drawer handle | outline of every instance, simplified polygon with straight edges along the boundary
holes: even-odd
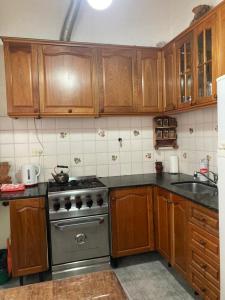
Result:
[[[208,243],[207,242],[203,240],[200,240],[199,243],[204,246]]]
[[[72,113],[72,109],[68,109],[68,113]]]
[[[199,221],[206,223],[206,219],[203,217],[199,219],[201,220]]]
[[[205,270],[207,269],[207,264],[201,264],[200,267]]]

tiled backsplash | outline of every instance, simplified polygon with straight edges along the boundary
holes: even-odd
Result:
[[[40,178],[41,181],[51,179],[51,173],[57,164],[64,164],[69,166],[70,170],[70,176],[92,175],[105,176],[112,176],[155,172],[154,163],[157,160],[163,160],[166,172],[168,170],[169,156],[175,153],[180,156],[180,171],[186,173],[193,174],[193,171],[199,168],[199,160],[203,157],[207,155],[211,156],[210,165],[211,169],[216,171],[216,148],[217,150],[216,111],[215,107],[181,114],[176,116],[178,121],[178,150],[163,150],[155,151],[153,145],[153,130],[152,125],[153,121],[151,116],[134,117],[108,117],[96,119],[92,118],[52,118],[36,120],[32,119],[11,119],[5,116],[0,117],[0,153],[1,161],[9,161],[12,166],[11,175],[18,173],[22,165],[29,162],[40,164],[42,170]],[[117,139],[122,138],[121,142]]]

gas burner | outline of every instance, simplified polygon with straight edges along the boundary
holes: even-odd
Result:
[[[78,178],[72,179],[67,183],[59,184],[54,181],[49,181],[48,188],[49,186],[49,192],[56,192],[73,190],[84,189],[90,189],[94,188],[105,187],[105,186],[102,182],[101,183],[97,177],[80,177]]]

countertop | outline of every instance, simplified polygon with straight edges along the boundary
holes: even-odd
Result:
[[[103,271],[74,277],[66,278],[68,279],[57,280],[20,287],[8,289],[0,292],[0,299],[3,300],[70,300],[98,299],[107,299],[122,300],[128,299],[117,278],[114,272],[110,271]]]
[[[123,176],[103,177],[99,179],[110,189],[116,188],[141,186],[148,185],[152,185],[167,189],[167,190],[176,194],[184,197],[196,203],[204,206],[208,208],[213,210],[218,211],[218,195],[217,193],[213,196],[199,194],[195,194],[191,192],[185,191],[179,187],[171,184],[173,182],[193,181],[193,176],[182,174],[172,175],[168,173],[156,174],[155,172],[150,174],[131,175]]]
[[[47,183],[40,183],[36,186],[27,188],[23,191],[17,192],[0,192],[0,201],[6,201],[20,199],[33,198],[42,197],[46,197],[47,193]]]
[[[179,187],[171,184],[173,182],[193,181],[193,176],[182,174],[172,175],[168,173],[164,173],[160,175],[155,173],[149,173],[151,174],[127,175],[121,176],[105,177],[99,178],[109,189],[126,187],[150,185],[158,186],[166,189],[171,192],[184,197],[196,203],[204,206],[208,208],[213,210],[218,211],[218,195],[217,193],[213,196],[199,194],[195,194],[191,192],[185,191]],[[22,199],[40,197],[45,197],[47,194],[47,183],[39,183],[36,187],[26,188],[25,191],[20,192],[6,193],[0,193],[0,201]]]

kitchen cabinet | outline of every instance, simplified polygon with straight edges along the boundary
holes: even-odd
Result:
[[[161,50],[154,48],[150,48],[148,49],[142,49],[137,51],[138,76],[138,112],[160,112],[162,109],[162,54]]]
[[[125,256],[154,250],[154,242],[153,219],[153,208],[152,187],[138,187],[136,188],[122,188],[111,191],[110,196],[111,221],[112,235],[112,257],[116,258],[117,257]]]
[[[176,89],[176,57],[175,44],[172,42],[165,47],[163,51],[163,66],[164,78],[163,89],[164,107],[164,111],[172,111],[176,109],[177,108]]]
[[[221,5],[218,11],[218,24],[219,24],[217,33],[219,44],[218,42],[219,47],[218,56],[218,65],[219,69],[218,72],[218,76],[221,76],[225,74],[225,54],[224,56],[225,50],[225,38],[224,40],[225,32],[225,3],[222,5]]]
[[[171,259],[171,207],[170,192],[160,188],[157,188],[157,194],[155,204],[156,208],[155,209],[155,215],[156,237],[156,245],[157,249],[162,256],[166,258],[170,263]]]
[[[71,47],[67,46],[49,45],[43,45],[39,47],[39,71],[40,83],[39,81],[41,114],[46,115],[91,115],[95,116],[98,112],[98,95],[97,72],[97,54],[96,49],[89,47],[83,47],[75,46]]]
[[[185,277],[187,276],[187,267],[188,269],[187,259],[188,255],[187,250],[187,239],[188,231],[187,227],[188,221],[187,200],[184,198],[171,193],[168,191],[157,187],[157,193],[155,205],[155,219],[156,233],[157,249],[166,260],[174,267]]]
[[[188,255],[187,249],[188,227],[188,201],[184,198],[175,194],[171,194],[171,212],[172,216],[171,227],[171,236],[172,249],[171,262],[172,266],[176,268],[184,277],[187,277],[188,265],[187,259]]]
[[[217,17],[216,13],[211,15],[207,18],[202,21],[194,30],[194,82],[196,83],[194,93],[195,99],[197,104],[208,104],[216,101],[217,96],[216,93],[216,78],[218,73],[217,66],[217,44],[216,25]]]
[[[220,260],[219,256],[218,219],[218,214],[208,209],[196,204],[189,202],[188,207],[189,218],[188,229],[188,263],[190,267],[188,276],[191,286],[205,299],[219,299],[220,279]]]
[[[175,42],[176,50],[176,82],[177,80],[176,97],[179,108],[187,107],[193,104],[193,48],[193,37],[191,32],[181,38]]]
[[[5,65],[6,75],[7,98],[8,112],[9,116],[39,116],[39,102],[38,79],[38,55],[37,46],[31,43],[15,42],[4,42]]]
[[[125,114],[130,113],[137,112],[137,69],[136,48],[115,48],[103,48],[99,49],[99,58],[98,62],[99,68],[100,103],[100,113],[104,114]]]
[[[10,217],[11,239],[12,263],[12,276],[24,276],[29,274],[38,273],[48,270],[47,242],[46,221],[45,198],[31,198],[29,199],[19,199],[10,201]]]

